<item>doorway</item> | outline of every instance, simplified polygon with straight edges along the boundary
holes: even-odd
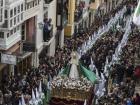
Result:
[[[27,69],[32,67],[32,53],[31,55],[25,58],[18,63],[15,67],[15,71],[16,75],[17,73],[21,73],[22,75],[26,73]]]

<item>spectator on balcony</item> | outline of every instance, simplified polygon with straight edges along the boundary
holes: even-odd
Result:
[[[52,27],[51,23],[52,19],[49,19],[48,21],[47,17],[45,20],[44,18],[44,25],[43,32],[44,30],[43,34],[43,38],[46,43],[47,39],[48,41],[50,37],[50,34]]]
[[[43,34],[43,38],[45,42],[47,38],[48,28],[48,18],[47,18],[45,19],[44,20]]]
[[[83,8],[79,6],[78,9],[78,18],[80,18],[81,17],[83,12]]]

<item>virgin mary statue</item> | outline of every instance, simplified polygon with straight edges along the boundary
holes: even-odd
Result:
[[[71,54],[71,62],[70,60],[71,67],[69,75],[69,78],[77,80],[78,78],[79,80],[79,73],[77,68],[79,61],[78,53],[75,51],[74,50]]]

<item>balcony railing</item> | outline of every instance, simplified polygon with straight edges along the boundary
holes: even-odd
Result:
[[[52,26],[51,24],[50,29],[46,30],[47,29],[43,28],[43,38],[44,42],[48,42],[53,36],[53,24]]]

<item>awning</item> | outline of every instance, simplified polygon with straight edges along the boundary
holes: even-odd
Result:
[[[19,59],[23,59],[31,55],[33,53],[31,52],[27,52],[23,53],[17,56]]]
[[[11,52],[12,53],[16,52],[16,50],[20,48],[19,42],[17,43],[8,49],[6,52]]]
[[[32,52],[27,52],[17,55],[17,62],[19,62],[26,58],[32,54]]]

